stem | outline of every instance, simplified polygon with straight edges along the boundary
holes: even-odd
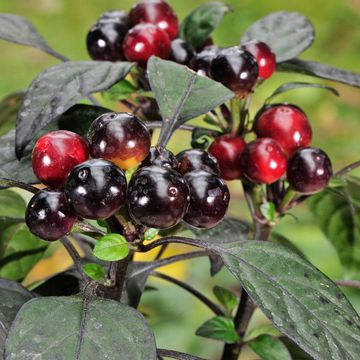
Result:
[[[240,117],[241,110],[240,110],[242,106],[241,103],[242,100],[236,97],[232,98],[234,99],[231,99],[230,103],[232,118],[232,129],[231,129],[233,134],[236,134],[241,126],[241,115]]]
[[[360,281],[344,280],[338,280],[334,282],[338,285],[338,286],[354,288],[355,289],[360,289]]]
[[[173,359],[184,360],[205,360],[205,359],[191,355],[184,353],[171,350],[163,349],[158,349],[157,352],[158,356],[163,357],[161,356],[168,357]]]
[[[87,97],[90,102],[94,105],[97,106],[101,106],[101,105],[96,98],[92,95],[88,95]]]
[[[204,243],[200,241],[195,241],[192,239],[184,237],[178,236],[171,236],[167,237],[164,237],[151,243],[147,245],[140,245],[140,251],[143,252],[147,252],[157,247],[168,244],[175,243],[188,245],[196,247],[203,247]]]
[[[89,279],[88,278],[84,272],[82,267],[82,263],[81,258],[74,246],[73,246],[71,242],[67,237],[64,237],[60,239],[60,240],[63,245],[64,246],[71,257],[73,261],[76,268],[80,275],[82,280],[85,284],[89,283]]]
[[[290,187],[288,187],[283,198],[282,199],[280,205],[280,211],[281,213],[285,213],[289,208],[291,203],[298,197],[298,193]]]
[[[153,272],[149,275],[159,278],[177,285],[187,291],[193,295],[202,302],[211,310],[213,311],[215,315],[221,316],[225,316],[224,312],[222,310],[219,306],[214,303],[204,295],[186,283],[183,282],[177,279],[162,273],[157,272]]]
[[[353,162],[355,163],[350,164],[342,169],[336,173],[335,172],[335,176],[343,176],[355,169],[359,167],[360,167],[360,161]]]
[[[42,47],[41,50],[63,62],[66,62],[70,60],[66,57],[53,49],[49,47]]]
[[[161,259],[162,256],[166,250],[168,246],[168,244],[166,244],[162,246],[159,251],[154,260],[158,260]]]

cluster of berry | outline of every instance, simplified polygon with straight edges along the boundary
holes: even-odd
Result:
[[[89,219],[105,219],[113,215],[127,203],[130,216],[136,223],[149,227],[164,229],[178,224],[182,219],[190,225],[200,228],[208,228],[214,226],[224,218],[229,203],[230,195],[226,184],[217,176],[219,169],[216,160],[207,153],[199,150],[188,150],[181,153],[176,157],[168,150],[157,147],[151,147],[150,135],[145,125],[130,113],[106,113],[95,120],[90,127],[87,140],[76,134],[68,131],[53,131],[42,136],[35,145],[32,156],[32,162],[34,173],[43,184],[50,188],[37,192],[29,202],[26,213],[26,223],[34,234],[46,240],[56,240],[69,233],[78,217]],[[128,187],[124,171],[140,164],[140,168],[132,177]]]
[[[253,130],[258,138],[247,144],[243,137],[230,134],[220,136],[210,145],[209,151],[219,162],[222,177],[227,180],[239,179],[244,175],[251,181],[256,183],[271,184],[282,178],[286,173],[289,184],[296,191],[303,194],[313,194],[326,187],[332,175],[332,168],[330,160],[326,153],[319,149],[309,147],[312,139],[312,128],[306,115],[298,106],[287,104],[275,104],[263,107],[257,115],[254,122]]]

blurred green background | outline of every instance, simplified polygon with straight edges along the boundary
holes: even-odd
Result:
[[[307,0],[299,1],[277,0],[238,0],[226,1],[235,9],[223,21],[213,36],[216,43],[222,46],[237,45],[242,34],[252,22],[272,11],[285,10],[302,12],[311,19],[318,33],[313,47],[305,52],[301,57],[360,72],[360,0]],[[102,12],[111,9],[128,9],[135,1],[123,0],[0,0],[0,11],[22,15],[31,20],[53,48],[74,60],[88,60],[85,44],[85,38],[88,30]],[[307,112],[314,129],[314,145],[322,148],[331,156],[335,170],[359,159],[360,149],[359,133],[360,127],[360,90],[333,83],[342,96],[337,98],[326,92],[314,89],[297,90],[286,94],[278,99],[298,104]],[[221,343],[193,336],[195,329],[211,316],[209,311],[183,291],[161,281],[150,280],[160,291],[145,293],[141,308],[149,317],[149,321],[156,334],[158,346],[185,351],[208,358],[217,359],[221,351]],[[340,279],[345,277],[335,251],[319,230],[304,204],[293,212],[297,220],[291,217],[285,218],[277,230],[298,246],[315,265],[333,279]],[[0,65],[1,71],[0,96],[26,88],[37,73],[49,66],[58,63],[55,59],[34,49],[20,46],[0,41]],[[209,277],[207,260],[192,260],[189,266],[180,266],[175,270],[177,275],[212,297],[211,289],[213,285],[223,283],[236,290],[238,286],[231,276],[224,271],[213,279]],[[300,80],[326,83],[320,80],[289,74],[276,74],[258,90],[254,97],[252,112],[259,108],[267,95],[283,82]],[[239,184],[230,183],[233,193],[230,213],[237,216],[248,217]],[[196,6],[207,2],[202,0],[175,0],[170,2],[181,19]],[[185,134],[180,141],[172,141],[170,145],[175,151],[189,145],[189,138]],[[360,311],[360,291],[346,291],[355,307]],[[256,314],[255,322],[267,322],[260,314]],[[243,358],[256,359],[254,354],[247,352]]]

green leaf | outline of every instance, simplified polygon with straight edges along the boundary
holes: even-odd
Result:
[[[99,240],[97,242],[94,248],[93,252],[95,256],[101,260],[108,261],[116,261],[121,260],[127,257],[129,253],[129,245],[125,238],[122,235],[113,233],[115,234],[108,234],[104,236]]]
[[[144,239],[148,241],[153,240],[159,233],[159,229],[151,228],[150,228],[146,230],[144,234]]]
[[[105,113],[111,112],[113,111],[103,107],[91,105],[83,104],[78,104],[73,106],[68,110],[57,118],[58,128],[61,130],[66,130],[74,132],[85,137],[91,124],[94,120]]]
[[[245,33],[241,39],[241,43],[245,43],[252,40],[256,40],[264,42],[271,47],[272,50],[276,55],[277,62],[282,62],[286,60],[292,59],[311,46],[314,40],[315,34],[315,30],[309,19],[300,13],[280,11],[269,14],[251,25],[249,29]]]
[[[0,354],[2,355],[4,351],[6,337],[10,327],[17,313],[20,309],[23,304],[33,298],[33,295],[19,284],[15,282],[3,279],[0,279]]]
[[[52,122],[56,118],[85,97],[93,93],[100,92],[109,88],[127,75],[133,65],[132,63],[124,62],[88,61],[70,61],[50,67],[38,75],[27,90],[23,103],[18,115],[16,129],[16,152],[18,159],[22,156],[25,148],[41,129]]]
[[[342,83],[355,87],[360,87],[360,74],[355,73],[316,62],[297,59],[293,59],[288,61],[278,64],[277,69],[278,71],[294,73],[298,73],[325,79],[337,82]]]
[[[248,341],[254,339],[260,335],[266,334],[274,337],[278,337],[282,335],[281,334],[274,326],[270,324],[265,324],[267,325],[263,325],[257,326],[257,327],[250,330],[247,334],[244,340],[247,342]]]
[[[86,275],[87,275],[92,279],[97,281],[104,280],[106,276],[105,271],[103,267],[95,263],[88,263],[83,265],[83,269]]]
[[[48,52],[50,48],[43,38],[38,32],[32,24],[24,17],[12,14],[0,14],[0,39],[20,44],[34,47],[44,51]]]
[[[294,252],[301,256],[305,257],[305,255],[301,252],[299,248],[292,243],[288,238],[281,234],[274,231],[273,231],[271,235],[271,236],[270,240],[276,243],[284,246],[287,247]]]
[[[241,340],[237,333],[232,319],[221,316],[217,316],[207,321],[197,329],[196,334],[197,335],[202,337],[209,338],[221,341],[227,343],[235,343]]]
[[[23,219],[25,215],[26,204],[23,198],[18,194],[11,190],[0,190],[0,217],[14,218]]]
[[[250,342],[249,345],[252,350],[264,360],[292,360],[291,356],[285,345],[278,339],[270,335],[264,334],[259,336],[255,339]]]
[[[266,203],[260,205],[260,210],[263,216],[271,223],[275,223],[276,217],[276,208],[274,203],[270,202],[266,202]]]
[[[281,336],[280,339],[285,345],[291,355],[291,358],[295,360],[313,360],[313,358],[311,357],[306,353],[296,344],[291,340],[288,338],[284,336]]]
[[[235,294],[229,290],[219,286],[214,286],[213,291],[216,297],[223,306],[230,312],[235,308],[238,302],[238,300]]]
[[[215,137],[221,135],[221,132],[215,130],[203,128],[195,127],[192,132],[191,147],[194,148],[201,149],[205,149],[208,147]]]
[[[18,314],[11,328],[6,343],[5,358],[16,360],[24,360],[24,353],[28,357],[34,354],[42,360],[66,359],[91,360],[107,359],[140,360],[157,360],[155,338],[142,315],[134,309],[112,300],[96,299],[84,302],[80,297],[50,297],[34,299],[24,305]]]
[[[345,181],[343,188],[329,189],[313,196],[307,201],[308,205],[321,229],[337,251],[338,255],[343,266],[346,270],[358,269],[360,265],[360,217],[359,213],[360,205],[360,179],[349,176],[342,179]]]
[[[102,92],[102,96],[107,100],[114,101],[118,101],[127,99],[129,96],[137,91],[137,89],[132,83],[125,79],[120,81],[113,86],[111,88],[104,92]]]
[[[23,100],[24,93],[18,92],[19,93],[14,93],[7,96],[0,102],[0,136],[5,134],[13,128],[15,127],[17,114],[19,110]]]
[[[227,5],[221,2],[209,2],[200,6],[190,13],[183,21],[180,27],[180,37],[186,40],[192,47],[196,49],[202,46],[219,24],[222,19],[224,15],[228,13],[230,9]]]
[[[32,169],[31,158],[31,150],[27,147],[25,156],[19,161],[16,157],[15,152],[15,129],[9,131],[6,135],[0,137],[0,150],[1,154],[0,159],[0,177],[7,178],[17,179],[19,181],[23,181],[27,183],[37,183],[38,181],[35,176]]]
[[[273,92],[271,96],[266,99],[265,103],[269,103],[270,102],[276,97],[285,92],[298,89],[307,88],[316,88],[326,90],[332,93],[337,96],[340,96],[339,92],[334,88],[326,85],[302,82],[290,82],[284,84],[279,87]]]
[[[185,122],[198,116],[204,114],[234,97],[234,93],[229,90],[221,84],[203,76],[197,74],[185,66],[180,65],[170,61],[162,60],[156,57],[151,57],[148,63],[148,72],[151,88],[154,93],[160,109],[163,120],[163,124],[160,135],[159,142],[160,145],[165,145],[168,141],[175,130]]]

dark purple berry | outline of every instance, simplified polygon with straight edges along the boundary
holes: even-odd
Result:
[[[246,97],[250,93],[251,93],[258,79],[258,67],[255,57],[248,52],[243,50],[238,46],[222,49],[213,60],[210,67],[210,77],[227,87],[236,93],[237,97],[242,98]]]
[[[170,151],[164,148],[158,147],[151,147],[148,155],[143,161],[141,165],[142,167],[154,165],[160,166],[171,169],[177,170],[178,166],[178,161],[174,154]]]
[[[202,170],[214,173],[218,175],[220,171],[216,158],[209,154],[208,152],[196,149],[188,149],[190,150],[185,150],[181,152],[176,156],[179,163],[178,169],[179,173],[184,174],[191,171],[198,170]]]
[[[329,158],[325,152],[316,148],[304,148],[296,151],[288,161],[287,178],[290,185],[294,190],[304,194],[311,194],[316,193],[324,189],[328,184],[333,174],[331,162]]]
[[[215,174],[200,170],[185,173],[185,179],[190,189],[190,204],[187,212],[184,218],[185,222],[197,228],[211,228],[218,224],[224,217],[228,208],[230,197],[230,193],[225,183],[217,176]]]
[[[111,162],[106,160],[98,159],[91,159],[75,167],[69,175],[65,188],[65,193],[68,200],[73,207],[75,211],[79,216],[90,219],[106,219],[112,215],[124,205],[126,198],[126,179],[124,174],[121,169]]]
[[[189,64],[189,67],[200,74],[206,76],[204,75],[209,76],[210,68],[210,66],[213,60],[218,54],[220,50],[221,49],[217,46],[208,46],[203,50],[195,55],[191,60]]]
[[[67,201],[64,193],[59,191],[43,190],[34,195],[28,204],[25,217],[27,226],[33,234],[45,240],[52,241],[58,240],[70,232],[77,218]]]
[[[129,25],[130,27],[128,14],[124,11],[116,10],[112,10],[105,12],[99,17],[97,22],[101,22],[111,20],[116,21],[120,23],[125,24],[129,27]]]
[[[171,51],[169,59],[179,64],[186,65],[188,65],[190,61],[193,57],[194,53],[189,44],[184,40],[179,38],[180,39],[176,39],[171,42]]]
[[[144,167],[137,171],[130,181],[128,192],[128,206],[131,217],[137,222],[145,226],[154,228],[163,229],[169,228],[178,224],[186,213],[189,203],[190,198],[188,186],[183,178],[176,171],[159,166],[153,165],[154,166]]]
[[[87,48],[89,54],[93,60],[114,61],[119,61],[124,60],[123,49],[123,43],[125,36],[129,30],[129,25],[127,15],[121,12],[114,12],[112,13],[106,13],[100,18],[98,23],[91,28],[87,36]]]

